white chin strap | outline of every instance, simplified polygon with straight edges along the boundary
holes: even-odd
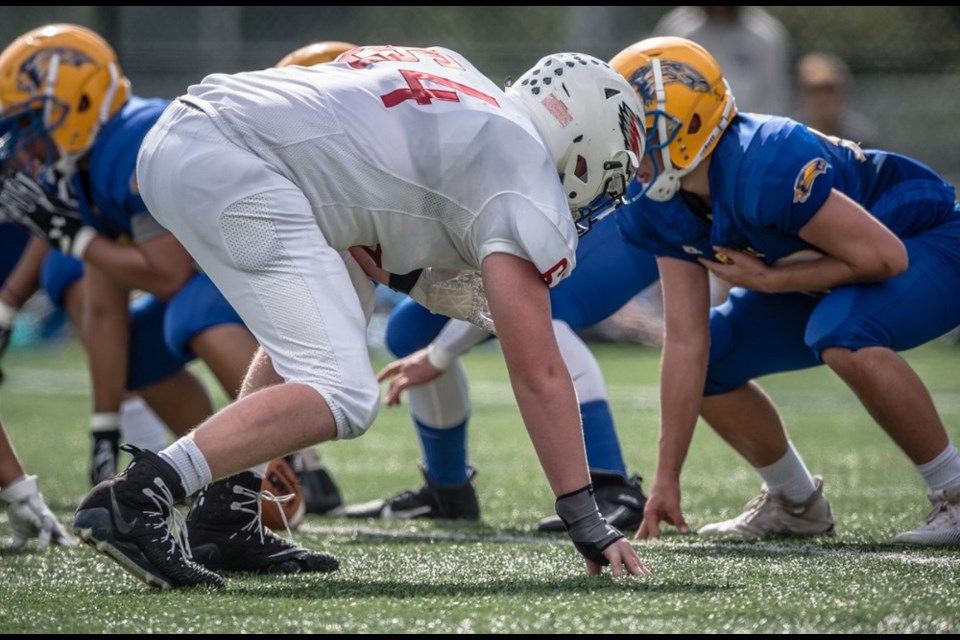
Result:
[[[726,78],[724,83],[729,99],[719,122],[703,144],[695,157],[685,169],[674,169],[670,155],[669,145],[661,150],[661,157],[663,168],[644,193],[645,196],[656,202],[664,202],[669,200],[676,194],[680,187],[681,179],[695,169],[707,155],[706,151],[727,127],[735,111],[735,101]],[[661,67],[659,59],[655,58],[652,60],[657,99],[657,110],[666,115],[666,98]],[[660,140],[668,140],[667,127],[667,118],[659,116],[657,124],[657,132]]]

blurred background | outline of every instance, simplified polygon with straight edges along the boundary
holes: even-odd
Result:
[[[0,38],[5,44],[22,32],[50,21],[74,22],[95,29],[114,45],[138,95],[173,98],[208,73],[241,71],[271,66],[293,48],[318,40],[342,40],[360,44],[441,45],[458,50],[495,81],[518,75],[545,53],[563,50],[578,50],[608,59],[627,45],[652,34],[658,23],[674,6],[477,7],[287,6],[222,7],[0,6]],[[846,105],[860,115],[879,139],[863,141],[919,158],[935,168],[955,184],[960,183],[960,125],[960,7],[897,6],[893,7],[761,7],[782,26],[788,57],[792,102],[785,115],[796,115],[799,99],[794,75],[797,61],[812,51],[834,54],[847,63],[853,82],[845,94]]]

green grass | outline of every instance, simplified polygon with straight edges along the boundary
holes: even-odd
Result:
[[[811,541],[717,543],[669,534],[661,543],[636,545],[654,576],[628,579],[588,578],[566,537],[536,534],[535,522],[552,511],[552,498],[519,419],[496,348],[480,348],[466,360],[474,393],[471,448],[483,516],[479,524],[381,523],[310,516],[296,534],[298,542],[337,553],[344,565],[335,575],[230,578],[224,591],[152,591],[88,548],[12,550],[6,543],[6,519],[0,515],[0,633],[207,633],[332,632],[479,633],[483,632],[630,633],[728,632],[941,633],[960,632],[958,550],[906,550],[888,543],[897,532],[919,525],[926,511],[923,485],[910,464],[866,414],[849,391],[824,369],[774,376],[762,382],[782,410],[793,439],[813,472],[823,474],[838,524],[836,537]],[[5,361],[9,379],[0,390],[0,412],[29,471],[40,475],[43,493],[64,523],[86,490],[88,391],[84,363],[75,345],[13,351]],[[349,502],[371,499],[419,485],[418,447],[404,409],[383,409],[377,424],[363,438],[320,448]],[[628,345],[595,345],[605,373],[625,452],[633,471],[652,475],[657,434],[657,350]],[[691,527],[734,515],[758,492],[759,480],[709,429],[699,428],[683,478],[684,506]],[[960,347],[937,343],[905,354],[929,385],[954,440],[960,440]]]

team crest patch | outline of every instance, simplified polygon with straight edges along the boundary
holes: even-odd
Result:
[[[38,91],[47,77],[51,62],[56,56],[58,65],[67,65],[77,67],[81,67],[86,64],[96,64],[93,59],[79,50],[63,47],[48,49],[41,49],[29,57],[21,64],[17,80],[18,90],[30,93]]]
[[[692,66],[683,62],[671,60],[661,60],[660,64],[664,85],[678,83],[683,85],[693,92],[702,93],[710,93],[710,84],[704,75]],[[652,63],[639,68],[630,78],[630,82],[646,105],[656,103],[656,83]]]
[[[542,100],[543,105],[558,122],[561,127],[566,127],[574,120],[567,106],[559,99],[555,95],[551,94]]]
[[[818,176],[824,174],[828,170],[829,166],[827,162],[824,158],[817,158],[807,163],[800,171],[794,183],[794,189],[793,204],[805,203],[811,195],[813,183]]]

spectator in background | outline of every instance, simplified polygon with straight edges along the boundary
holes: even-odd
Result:
[[[847,103],[852,86],[852,76],[846,62],[836,55],[822,52],[815,52],[804,55],[798,62],[796,69],[797,110],[793,118],[823,133],[851,140],[863,147],[872,147],[878,136],[878,126],[868,117],[850,108]]]
[[[791,106],[790,85],[790,37],[782,23],[762,8],[754,6],[681,6],[664,15],[654,27],[653,36],[680,36],[696,42],[711,52],[719,62],[737,100],[739,110],[782,115],[788,115]]]

